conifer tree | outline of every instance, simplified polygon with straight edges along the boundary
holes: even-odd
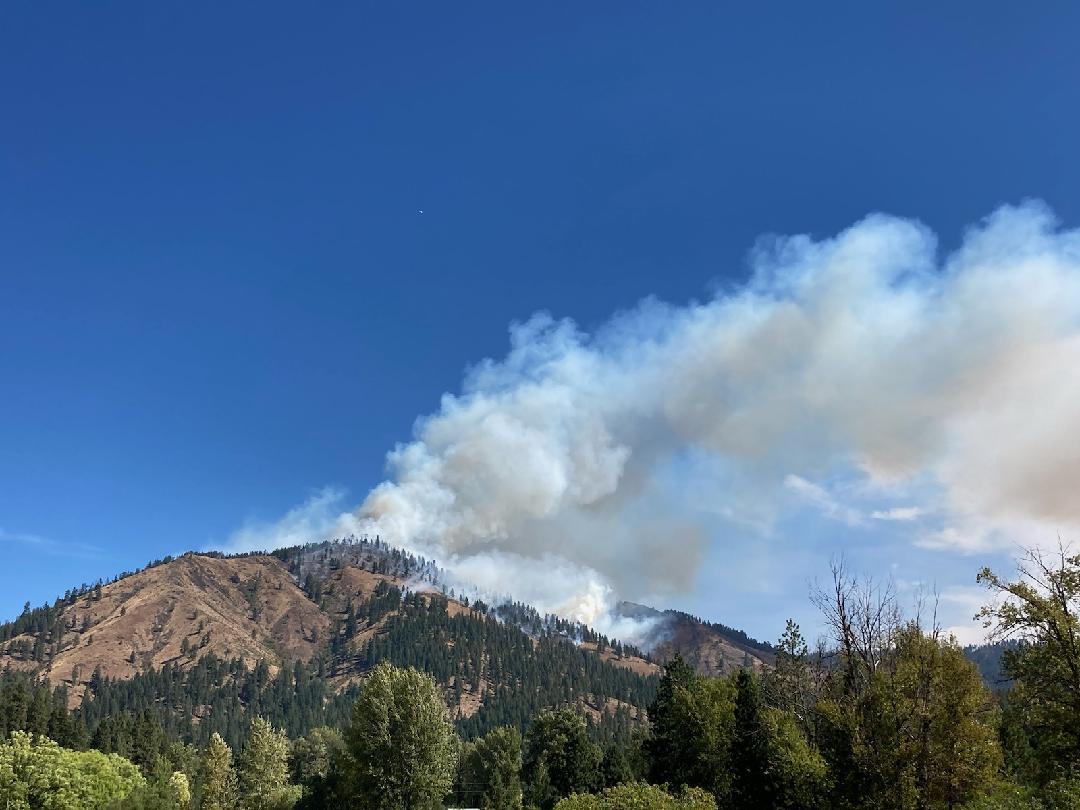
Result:
[[[702,788],[721,798],[726,796],[730,788],[729,756],[733,731],[735,694],[731,680],[726,678],[704,678],[696,676],[680,657],[676,656],[667,666],[655,700],[649,709],[650,735],[644,743],[650,781],[659,784],[666,783],[674,787],[685,785]]]
[[[767,730],[763,721],[761,697],[757,676],[747,670],[741,670],[736,677],[736,688],[734,737],[731,752],[732,792],[733,805],[748,810],[765,810],[773,806],[768,778],[769,766],[769,744]]]
[[[677,709],[680,702],[696,683],[697,676],[681,655],[676,654],[666,665],[654,700],[647,709],[650,723],[650,736],[645,745],[650,764],[650,779],[655,783],[685,784],[689,781],[680,777],[683,767],[687,764],[680,744],[685,738],[686,731],[681,714]]]

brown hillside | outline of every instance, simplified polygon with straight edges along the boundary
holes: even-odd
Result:
[[[664,638],[653,647],[652,654],[657,660],[666,661],[678,653],[700,674],[711,676],[727,674],[748,665],[758,671],[767,666],[761,654],[729,639],[712,627],[680,615],[668,623]]]
[[[225,559],[187,554],[167,564],[153,567],[103,587],[99,600],[88,594],[64,610],[59,652],[42,671],[52,683],[69,685],[73,702],[77,702],[96,668],[109,677],[128,678],[147,668],[173,663],[183,667],[210,652],[226,659],[241,658],[251,665],[262,659],[276,665],[285,660],[308,659],[325,639],[330,620],[293,582],[285,567],[274,557],[259,556]],[[7,653],[14,639],[0,653],[0,668],[9,663],[21,669],[28,666]]]
[[[255,555],[232,558],[187,554],[58,603],[39,636],[27,632],[0,644],[0,667],[35,670],[55,684],[68,686],[71,706],[80,703],[96,670],[109,679],[124,680],[168,664],[186,671],[210,653],[225,661],[241,659],[249,668],[264,660],[273,672],[284,663],[318,657],[317,671],[338,691],[357,684],[365,677],[365,648],[370,641],[401,630],[392,619],[404,610],[382,601],[374,612],[365,608],[388,595],[382,584],[403,588],[406,582],[423,583],[393,551],[362,544],[328,544],[285,555]],[[757,649],[687,615],[623,603],[636,614],[662,619],[652,661],[629,654],[618,656],[609,644],[600,650],[595,640],[579,645],[608,664],[646,677],[660,674],[659,664],[678,652],[702,673],[715,676],[745,665],[764,666]],[[456,717],[473,717],[499,687],[488,679],[488,652],[483,652],[476,669],[464,660],[442,683],[450,707]],[[487,622],[486,613],[432,590],[420,598],[429,606],[440,603],[451,617],[464,615]],[[583,710],[598,716],[626,708],[619,699],[588,694],[574,697]],[[445,642],[448,649],[455,647],[457,639],[450,637]],[[533,650],[541,646],[534,636]]]

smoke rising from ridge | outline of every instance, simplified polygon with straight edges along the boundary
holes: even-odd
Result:
[[[722,543],[723,525],[765,536],[795,501],[851,527],[911,526],[911,540],[924,547],[974,553],[1017,541],[1047,541],[1080,526],[1080,404],[1080,232],[1060,230],[1046,206],[1028,203],[1000,209],[968,232],[959,250],[939,261],[934,234],[916,221],[874,214],[833,238],[780,237],[756,246],[747,283],[704,302],[679,307],[648,299],[587,335],[571,321],[541,313],[511,328],[509,353],[468,370],[460,394],[445,394],[437,412],[417,420],[413,440],[388,453],[389,479],[372,490],[355,512],[335,518],[333,528],[365,532],[437,559],[456,575],[489,593],[504,593],[632,638],[634,627],[614,624],[612,599],[688,591],[711,544]],[[838,476],[857,483],[863,505],[842,504],[827,487]],[[916,480],[925,503],[903,500]]]

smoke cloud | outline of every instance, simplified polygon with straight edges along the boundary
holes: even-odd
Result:
[[[460,394],[444,394],[438,411],[417,421],[413,439],[388,453],[388,480],[373,489],[356,511],[337,520],[439,560],[456,574],[490,593],[509,593],[547,609],[632,635],[633,627],[615,626],[610,610],[614,596],[664,595],[692,589],[702,559],[730,527],[767,537],[785,511],[798,505],[870,534],[883,521],[910,529],[912,542],[928,548],[967,553],[1053,538],[1080,525],[1080,372],[1080,232],[1060,229],[1048,207],[1036,202],[1000,209],[968,231],[958,251],[941,258],[932,232],[916,221],[875,214],[823,242],[800,236],[762,240],[752,253],[750,280],[705,302],[676,307],[650,298],[591,333],[544,313],[511,327],[508,355],[482,361],[467,373]]]

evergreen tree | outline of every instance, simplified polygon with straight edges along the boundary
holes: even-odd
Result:
[[[813,733],[812,708],[816,698],[814,681],[808,648],[799,626],[794,620],[788,618],[784,631],[775,647],[775,658],[773,667],[763,675],[763,688],[764,696],[769,705],[791,714],[807,733]]]
[[[634,763],[627,745],[615,743],[608,746],[604,753],[601,768],[603,780],[603,786],[607,788],[626,783],[637,781],[637,774],[635,770]]]
[[[730,790],[729,759],[734,722],[735,689],[729,678],[698,678],[679,658],[669,663],[655,701],[650,708],[650,732],[645,744],[650,781],[675,787],[684,786],[699,787],[709,791],[723,802]]]
[[[772,799],[772,787],[769,783],[769,746],[767,732],[763,721],[761,696],[757,677],[748,670],[740,670],[736,677],[736,695],[734,713],[734,736],[731,750],[730,765],[732,777],[732,801],[734,806],[748,810],[765,810],[774,806]]]
[[[645,744],[650,768],[650,780],[655,783],[692,784],[685,774],[687,764],[682,743],[685,739],[684,713],[680,710],[697,681],[696,674],[680,655],[676,654],[666,665],[654,701],[648,706],[648,716],[650,724],[650,735]]]

